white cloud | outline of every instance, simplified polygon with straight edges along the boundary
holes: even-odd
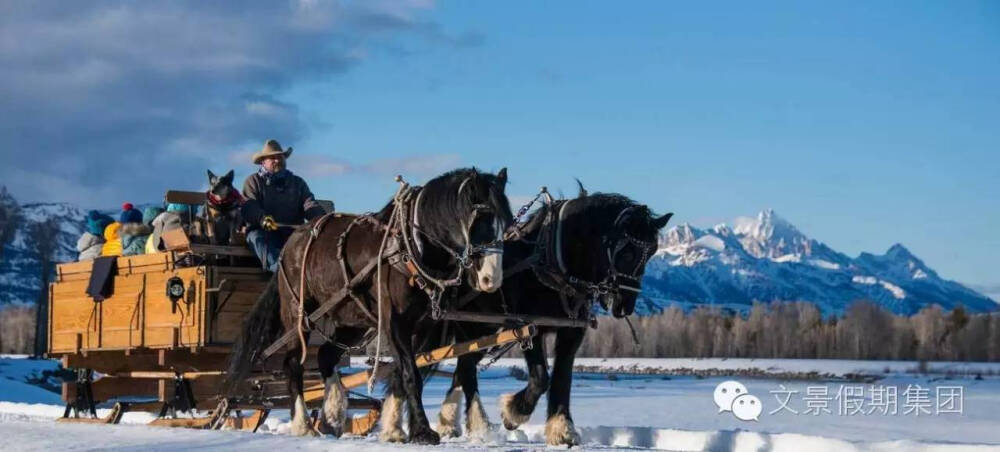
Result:
[[[0,134],[5,144],[0,150],[0,180],[22,201],[64,200],[77,194],[98,203],[111,204],[126,194],[133,199],[158,199],[165,187],[200,185],[206,167],[228,160],[227,152],[272,136],[295,143],[308,134],[308,128],[297,106],[275,96],[286,88],[300,82],[334,76],[361,64],[369,48],[384,45],[401,36],[447,46],[463,45],[463,35],[444,33],[440,26],[422,17],[433,2],[395,1],[361,2],[313,1],[282,2],[250,1],[236,3],[192,2],[14,2],[0,8],[0,118]],[[324,172],[349,171],[352,167],[329,163],[318,169]],[[49,178],[60,182],[60,191],[36,186]],[[72,171],[53,167],[56,162],[75,162]]]

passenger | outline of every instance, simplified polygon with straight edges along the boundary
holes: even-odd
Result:
[[[105,242],[102,247],[101,254],[103,256],[120,256],[122,252],[122,245],[119,234],[121,223],[119,222],[111,222],[104,230],[103,234]]]
[[[108,224],[112,223],[113,219],[95,210],[91,210],[88,214],[86,220],[86,229],[78,240],[76,247],[79,254],[78,261],[90,260],[101,256],[103,245],[105,241],[103,237],[103,233]]]
[[[163,233],[171,230],[183,228],[189,224],[189,211],[188,206],[183,204],[169,203],[166,210],[154,218],[151,223],[153,230],[146,244],[146,253],[149,254],[165,250],[164,246],[161,242],[161,238]]]
[[[143,223],[143,213],[136,209],[130,204],[126,203],[119,218],[121,225],[119,233],[122,248],[121,255],[127,256],[143,254],[146,240],[152,232],[152,227]]]

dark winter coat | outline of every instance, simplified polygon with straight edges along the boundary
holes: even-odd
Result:
[[[325,212],[322,206],[318,204],[305,181],[287,170],[283,170],[280,174],[267,175],[261,172],[250,175],[244,182],[243,193],[245,201],[242,207],[242,215],[251,229],[259,228],[261,219],[266,215],[270,215],[280,224],[301,224],[306,221],[322,216]]]

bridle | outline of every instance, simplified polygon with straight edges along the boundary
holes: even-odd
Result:
[[[549,195],[546,201],[548,212],[539,234],[535,252],[539,261],[532,266],[540,282],[561,294],[565,312],[571,319],[580,315],[586,301],[598,302],[606,309],[612,309],[612,300],[617,299],[622,291],[641,293],[640,274],[647,261],[655,251],[657,244],[637,238],[625,231],[625,224],[630,214],[640,207],[635,205],[627,207],[620,211],[613,224],[612,230],[600,237],[603,248],[601,254],[606,257],[607,272],[603,279],[595,281],[570,274],[563,256],[562,229],[568,207],[576,199],[554,202]],[[620,253],[629,246],[633,246],[640,252],[633,268],[620,271],[617,263]],[[569,299],[576,300],[572,306]]]
[[[418,192],[413,202],[412,222],[410,226],[412,236],[418,252],[423,252],[423,241],[420,237],[424,237],[449,254],[458,262],[460,268],[471,268],[475,259],[491,254],[503,255],[503,233],[505,229],[497,212],[491,207],[486,204],[479,203],[471,205],[471,212],[466,222],[460,220],[464,242],[462,250],[456,250],[422,229],[419,222],[420,207],[423,191],[421,187],[414,187]],[[494,220],[494,228],[496,235],[492,241],[480,244],[472,244],[471,230],[479,216],[493,214]],[[469,176],[463,180],[456,192],[459,198],[467,183],[475,176]]]
[[[403,245],[407,252],[400,255],[403,260],[399,264],[411,273],[413,284],[425,291],[431,299],[432,318],[437,319],[441,316],[440,300],[446,289],[461,285],[466,270],[471,268],[475,259],[491,254],[503,254],[502,234],[504,229],[495,210],[484,204],[473,204],[471,212],[465,222],[459,221],[463,228],[464,243],[461,250],[457,250],[443,241],[421,228],[419,220],[423,187],[411,187],[400,179],[401,187],[399,192],[394,198],[395,208],[393,214],[396,218],[397,238]],[[436,277],[421,263],[424,248],[423,239],[427,240],[450,255],[457,263],[454,274],[450,276]],[[471,240],[471,229],[475,223],[476,218],[485,213],[492,213],[497,220],[497,238],[487,243],[474,245]],[[467,183],[473,176],[468,176],[460,185],[456,193],[460,195]]]

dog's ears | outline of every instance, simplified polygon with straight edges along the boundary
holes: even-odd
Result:
[[[218,179],[216,175],[210,170],[207,170],[207,173],[210,185],[214,185],[216,184]]]
[[[231,170],[225,174],[221,179],[221,182],[225,183],[227,185],[231,185],[234,177],[234,170]]]

